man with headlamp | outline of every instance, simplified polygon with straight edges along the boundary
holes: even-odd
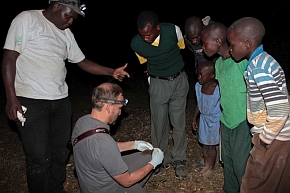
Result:
[[[71,117],[72,113],[70,100],[68,96],[68,86],[65,80],[67,71],[65,65],[66,59],[70,63],[77,63],[80,68],[90,73],[97,75],[109,75],[120,81],[129,74],[124,70],[127,65],[114,69],[103,66],[87,59],[79,47],[72,33],[69,28],[78,16],[78,14],[85,16],[84,12],[85,6],[80,4],[79,0],[50,0],[49,7],[45,10],[30,10],[19,13],[13,20],[11,24],[5,41],[2,65],[2,76],[6,93],[6,111],[9,119],[15,121],[22,141],[26,157],[26,167],[28,187],[30,193],[59,193],[64,192],[63,185],[66,175],[66,164],[70,152],[67,148],[67,143],[70,139],[71,131]]]

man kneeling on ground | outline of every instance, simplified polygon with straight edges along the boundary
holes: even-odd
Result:
[[[157,165],[163,161],[164,155],[160,149],[154,147],[148,142],[139,140],[124,142],[117,142],[109,135],[110,129],[109,125],[113,125],[118,117],[121,113],[121,108],[127,104],[128,100],[124,99],[122,87],[114,83],[104,83],[94,88],[91,99],[92,105],[91,113],[79,118],[75,125],[72,135],[73,149],[74,159],[80,187],[83,193],[125,193],[123,192],[131,193],[146,193],[143,187]],[[135,149],[139,151],[121,156],[121,152],[130,151]],[[153,150],[152,155],[142,153],[146,150]]]

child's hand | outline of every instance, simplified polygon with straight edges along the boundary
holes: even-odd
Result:
[[[194,131],[197,131],[198,127],[196,120],[195,119],[192,123],[192,127]]]

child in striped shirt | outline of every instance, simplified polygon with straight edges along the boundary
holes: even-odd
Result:
[[[250,123],[254,125],[251,130],[253,147],[250,153],[245,173],[242,179],[241,189],[241,193],[271,192],[280,193],[289,192],[290,188],[290,155],[290,120],[289,116],[290,108],[288,100],[288,93],[286,83],[285,73],[277,61],[263,49],[262,40],[265,34],[265,30],[264,26],[258,19],[251,17],[244,17],[234,22],[228,29],[227,34],[227,38],[230,44],[230,52],[233,58],[238,61],[244,58],[248,58],[248,63],[245,69],[244,75],[247,85],[247,118]]]

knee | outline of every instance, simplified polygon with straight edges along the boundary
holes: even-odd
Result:
[[[33,155],[27,155],[26,158],[26,163],[27,167],[32,169],[35,168],[39,168],[45,166],[49,166],[51,162],[51,157],[47,155],[41,154],[42,153],[38,154],[36,153]]]

